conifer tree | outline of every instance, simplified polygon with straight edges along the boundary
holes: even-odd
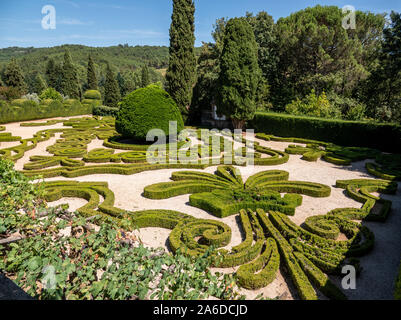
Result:
[[[176,102],[182,113],[185,122],[187,118],[189,106],[191,102],[194,83],[196,75],[196,59],[194,49],[195,38],[194,33],[195,29],[194,24],[194,20],[195,6],[193,0],[173,0],[173,8],[172,21],[170,29],[169,65],[166,75],[166,86],[167,90],[171,96]]]
[[[107,64],[106,77],[106,79],[104,87],[105,92],[104,95],[104,103],[106,106],[113,107],[118,107],[118,103],[120,102],[121,96],[117,80],[112,70],[111,69],[109,64]]]
[[[19,91],[17,92],[22,95],[27,92],[27,86],[24,80],[24,76],[23,75],[20,67],[16,59],[12,58],[9,64],[8,64],[4,73],[4,81],[7,86],[15,88],[15,89]]]
[[[220,59],[220,67],[221,69],[218,81],[218,86],[217,105],[219,113],[224,114],[232,120],[234,128],[242,129],[246,121],[253,119],[256,109],[257,89],[260,81],[261,73],[258,63],[258,47],[251,26],[245,18],[235,18],[229,20],[226,26],[225,31],[223,50]]]
[[[47,87],[47,85],[45,81],[41,75],[39,74],[38,73],[35,79],[35,91],[39,96]]]
[[[88,89],[93,90],[98,90],[98,84],[96,74],[95,66],[91,55],[89,55],[88,62],[87,73],[87,77]]]
[[[47,82],[50,87],[54,88],[56,87],[57,79],[58,75],[56,74],[57,70],[56,69],[56,65],[54,59],[49,59],[47,64],[46,67],[46,71],[45,73]]]
[[[71,56],[67,49],[64,56],[64,61],[62,71],[62,75],[61,90],[63,94],[71,98],[78,99],[80,98],[80,89],[79,85],[77,72],[73,64]]]
[[[141,74],[142,86],[143,88],[148,86],[150,84],[150,80],[149,71],[147,65],[146,65],[142,67]]]

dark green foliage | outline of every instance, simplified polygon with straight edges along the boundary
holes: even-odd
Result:
[[[47,87],[47,85],[45,81],[41,75],[39,74],[37,74],[35,81],[35,91],[37,94],[41,94]]]
[[[196,72],[196,62],[194,46],[195,41],[194,30],[195,30],[194,21],[195,6],[193,0],[173,0],[173,8],[172,21],[170,31],[169,65],[166,76],[166,85],[167,91],[176,103],[185,121],[187,120],[188,112],[192,97],[193,86],[195,82]]]
[[[192,124],[200,124],[202,113],[203,110],[210,111],[213,105],[215,105],[217,100],[218,88],[217,84],[220,71],[220,58],[223,46],[224,30],[225,30],[226,20],[223,18],[217,20],[212,35],[216,43],[205,43],[202,45],[200,54],[197,61],[197,77],[195,86],[193,92],[193,96],[190,109],[188,122]]]
[[[118,103],[120,102],[121,96],[119,87],[115,76],[112,70],[111,69],[109,63],[107,66],[105,87],[104,100],[104,104],[109,107],[118,107]]]
[[[128,95],[124,98],[121,104],[120,111],[116,120],[116,130],[125,137],[144,142],[149,131],[153,129],[162,129],[168,137],[169,133],[169,121],[177,121],[177,128],[179,133],[184,127],[182,118],[176,104],[169,94],[159,87],[155,85],[151,85],[145,88],[139,89]]]
[[[378,67],[374,70],[369,78],[366,82],[363,91],[363,97],[368,107],[368,115],[380,120],[401,122],[401,33],[401,17],[400,13],[392,12],[390,16],[391,18],[391,24],[383,30],[384,41],[383,39],[382,49],[380,53]]]
[[[4,73],[4,81],[7,86],[14,88],[22,95],[27,92],[27,87],[20,67],[15,58],[12,58],[6,69]]]
[[[225,29],[224,44],[222,54],[220,60],[220,73],[218,83],[218,111],[230,118],[233,122],[234,128],[243,128],[245,120],[251,120],[256,110],[257,89],[260,79],[260,69],[258,65],[258,47],[251,27],[245,18],[235,18],[228,21]]]
[[[374,148],[383,151],[399,153],[401,149],[401,127],[396,125],[370,122],[363,122],[325,119],[305,117],[271,113],[256,113],[255,119],[248,125],[257,132],[271,134],[282,137],[292,137],[332,142],[342,146],[357,146]]]
[[[95,66],[91,55],[90,54],[88,59],[87,76],[87,81],[88,89],[93,90],[97,90],[98,88],[98,82],[97,80]]]
[[[55,59],[49,59],[47,64],[46,67],[46,71],[45,73],[47,81],[48,86],[54,88],[58,91],[61,91],[62,73],[62,67],[53,60]]]
[[[70,98],[79,99],[81,94],[77,75],[77,70],[73,64],[71,56],[69,51],[67,49],[64,56],[64,61],[62,69],[62,81],[61,83],[62,93]]]
[[[142,67],[141,72],[142,87],[144,88],[148,86],[150,83],[149,75],[149,71],[147,65],[146,65]]]
[[[255,16],[251,14],[246,15],[248,21],[251,25],[255,35],[255,39],[258,44],[258,60],[265,83],[264,85],[269,85],[270,82],[273,82],[276,76],[278,59],[277,47],[278,35],[276,31],[276,26],[272,17],[266,11],[261,11]],[[264,97],[258,100],[263,104],[268,100],[269,93],[265,92]],[[263,83],[262,83],[259,90],[263,90]]]

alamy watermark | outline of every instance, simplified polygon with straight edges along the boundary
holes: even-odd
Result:
[[[343,7],[342,10],[343,15],[345,15],[342,20],[342,27],[347,30],[351,29],[354,30],[356,29],[356,11],[354,6],[350,5],[347,5]]]
[[[356,290],[356,276],[357,276],[356,272],[356,268],[352,265],[347,265],[342,268],[342,274],[345,275],[342,280],[341,284],[343,289],[346,290]]]
[[[147,137],[147,142],[154,142],[148,149],[146,155],[148,164],[211,164],[219,165],[223,163],[227,165],[245,165],[250,166],[254,165],[255,150],[254,147],[254,130],[249,129],[245,131],[239,130],[230,131],[228,128],[220,131],[216,129],[211,130],[205,129],[198,131],[191,129],[185,129],[180,132],[177,129],[177,122],[171,121],[169,124],[169,132],[167,133],[160,129],[153,129],[148,132]]]
[[[42,13],[44,16],[42,19],[41,24],[43,29],[46,30],[52,30],[56,29],[56,10],[54,6],[52,5],[46,5],[42,7]]]

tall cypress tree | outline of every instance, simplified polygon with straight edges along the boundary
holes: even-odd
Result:
[[[73,64],[71,56],[69,51],[67,49],[64,56],[64,58],[61,88],[63,94],[68,96],[71,98],[79,99],[80,97],[80,91],[78,79],[77,72]]]
[[[35,91],[39,96],[42,92],[42,91],[46,89],[47,87],[47,85],[45,81],[41,75],[39,74],[37,74],[35,80]]]
[[[104,103],[106,106],[113,107],[118,107],[118,104],[121,98],[121,96],[117,80],[112,70],[111,69],[109,64],[107,64],[106,77],[106,79],[104,87],[105,92],[104,95]]]
[[[87,73],[87,77],[88,89],[93,90],[97,90],[98,88],[98,84],[96,75],[95,66],[91,55],[89,55],[88,62]]]
[[[218,82],[217,98],[218,102],[218,111],[230,118],[231,118],[234,128],[242,129],[246,120],[251,120],[254,116],[256,109],[257,89],[260,81],[261,73],[258,63],[258,48],[252,28],[245,18],[235,18],[229,20],[225,29],[224,44],[222,54],[220,58],[220,67],[221,69]]]
[[[166,88],[169,93],[176,102],[182,113],[184,120],[187,120],[189,106],[191,102],[193,87],[195,82],[196,70],[196,59],[194,49],[195,38],[194,33],[195,29],[194,24],[194,20],[195,6],[193,0],[173,0],[173,8],[172,21],[170,29],[169,67],[166,76]]]
[[[24,80],[24,76],[23,75],[20,67],[17,62],[15,58],[12,58],[6,69],[4,73],[4,80],[6,85],[10,87],[12,87],[18,90],[19,94],[24,94],[27,90],[27,86]]]
[[[150,80],[149,71],[147,65],[146,65],[142,67],[141,73],[142,87],[146,87],[150,84]]]
[[[58,77],[56,68],[56,64],[54,60],[55,59],[49,59],[47,64],[46,66],[46,70],[45,75],[46,73],[47,82],[50,87],[55,88],[57,84],[57,79]]]

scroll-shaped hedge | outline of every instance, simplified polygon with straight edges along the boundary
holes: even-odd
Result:
[[[164,199],[186,194],[192,194],[190,197],[190,204],[207,211],[218,217],[222,218],[237,213],[242,209],[253,209],[262,208],[266,210],[278,210],[289,215],[295,215],[295,208],[302,204],[302,197],[298,194],[303,194],[315,197],[326,197],[330,195],[331,191],[330,187],[320,184],[308,182],[296,181],[287,181],[289,176],[288,172],[275,170],[262,172],[250,177],[245,185],[238,170],[231,166],[219,166],[215,175],[205,173],[193,172],[179,172],[172,175],[173,182],[159,183],[145,187],[144,192],[144,196],[151,199]],[[279,193],[289,193],[282,197]]]

